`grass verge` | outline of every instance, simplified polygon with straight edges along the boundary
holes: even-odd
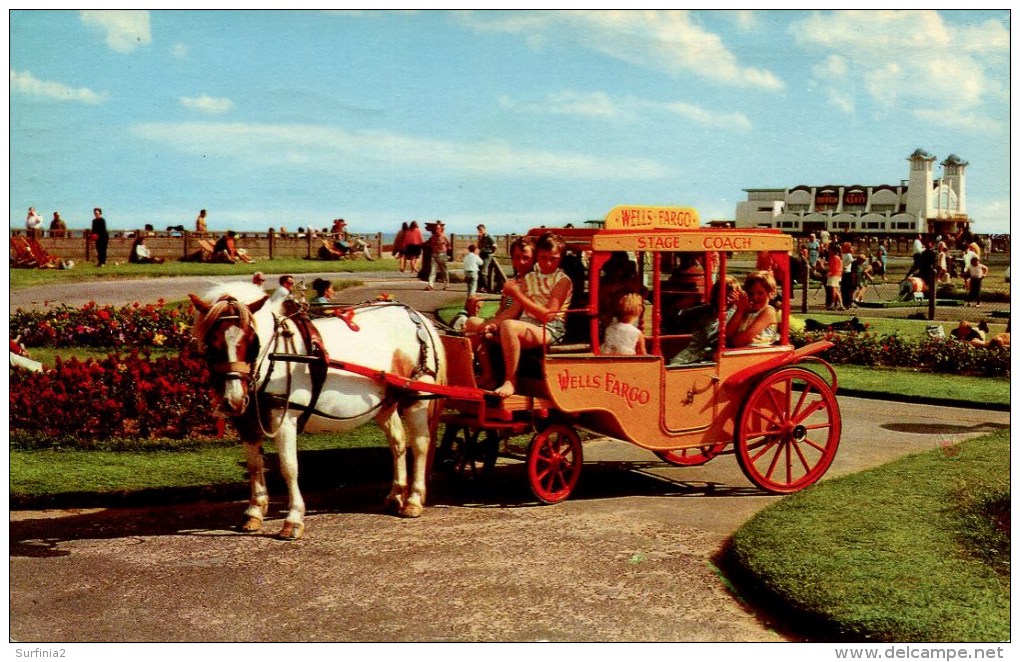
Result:
[[[722,557],[723,567],[752,604],[766,605],[771,614],[782,605],[782,621],[797,624],[799,636],[826,641],[873,641],[976,642],[1002,641],[1010,639],[1010,503],[1009,430],[898,460],[879,468],[819,484],[782,500],[757,514],[733,536]]]
[[[279,259],[259,261],[253,264],[227,264],[193,263],[173,261],[160,264],[109,264],[101,269],[92,264],[79,264],[72,270],[48,269],[9,269],[11,290],[63,282],[78,282],[85,283],[124,279],[199,276],[213,278],[225,276],[251,275],[258,270],[268,274],[339,273],[345,272],[362,273],[397,271],[399,263],[394,258],[387,257],[371,261],[359,260],[329,261],[300,259]],[[276,286],[275,282],[270,281],[269,286]]]
[[[15,437],[10,454],[10,502],[12,507],[75,506],[122,504],[150,499],[155,492],[163,498],[176,496],[183,498],[215,494],[245,495],[247,488],[244,450],[235,439],[204,442],[162,440],[142,443],[134,440],[110,441],[108,450],[82,450],[70,448],[35,450],[18,450]],[[382,432],[370,425],[345,434],[302,435],[299,444],[302,489],[336,488],[338,483],[388,477],[391,471],[388,448]],[[267,442],[266,453],[269,479],[277,492],[282,490],[274,446]]]
[[[935,374],[915,371],[909,369],[848,365],[834,365],[838,381],[838,393],[889,400],[941,404],[999,409],[1008,409],[1010,404],[1010,378],[1004,378]],[[822,375],[827,376],[827,371],[815,368]],[[933,380],[937,380],[938,386],[933,387]],[[814,368],[809,362],[805,367]]]

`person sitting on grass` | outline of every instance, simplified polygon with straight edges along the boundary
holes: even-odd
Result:
[[[166,258],[158,257],[153,257],[149,248],[145,244],[145,237],[140,235],[135,240],[132,246],[128,262],[140,264],[162,264]]]
[[[965,342],[975,347],[983,348],[996,346],[1003,347],[1010,347],[1010,334],[1008,331],[997,335],[989,339],[987,337],[989,330],[987,323],[983,321],[975,328],[968,320],[961,320],[957,328],[950,331],[950,336],[962,342]]]
[[[236,232],[231,230],[219,238],[213,248],[213,253],[212,260],[216,262],[229,263],[233,264],[240,260],[249,263],[255,262],[247,256],[247,252],[243,249],[239,249],[236,244]]]
[[[505,382],[494,391],[501,397],[508,397],[517,391],[517,373],[522,350],[559,342],[565,334],[565,314],[572,295],[572,281],[560,266],[566,244],[563,239],[554,233],[546,232],[536,242],[536,268],[525,276],[525,283],[523,287],[511,280],[504,285],[504,294],[514,299],[506,319],[500,323],[498,332],[505,366]]]

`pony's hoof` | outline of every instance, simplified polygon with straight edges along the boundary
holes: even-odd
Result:
[[[399,516],[406,518],[419,518],[423,513],[423,508],[420,504],[409,503],[399,511]]]
[[[396,496],[390,496],[384,501],[383,508],[385,510],[397,514],[401,514],[405,507],[403,498]]]
[[[253,533],[261,531],[263,523],[261,519],[249,515],[238,527],[238,530],[243,533]]]
[[[304,529],[304,525],[301,523],[285,522],[281,530],[277,536],[278,539],[283,540],[299,540],[303,535]]]

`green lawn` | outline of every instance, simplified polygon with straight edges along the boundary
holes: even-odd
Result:
[[[926,399],[938,399],[948,402],[957,402],[961,407],[979,403],[1008,407],[1010,403],[1010,378],[948,375],[918,372],[907,369],[848,365],[835,365],[839,392],[850,391],[856,394],[867,394],[873,397],[895,400],[908,400],[912,398]],[[938,382],[938,388],[933,388],[933,379]],[[828,371],[821,371],[824,376]]]
[[[848,641],[990,642],[1010,639],[1010,465],[1009,430],[902,459],[873,470],[824,482],[783,499],[759,513],[735,534],[725,555],[725,566],[743,592],[773,614],[782,609],[785,622],[794,623],[802,636],[815,640]]]
[[[185,498],[195,498],[196,492],[230,492],[243,495],[247,486],[244,449],[230,431],[229,438],[204,442],[161,440],[141,443],[135,440],[109,441],[107,450],[47,449],[10,451],[10,497],[12,505],[46,503],[77,504],[84,498],[89,503],[115,503],[124,497],[143,496],[147,492],[180,492]],[[301,435],[299,454],[307,457],[301,461],[302,488],[310,490],[336,487],[347,469],[347,480],[355,482],[366,477],[386,477],[392,469],[387,444],[381,431],[374,426],[364,426],[346,434]],[[367,468],[362,458],[366,451],[380,458]],[[275,448],[268,442],[265,449],[271,465],[275,462]],[[270,480],[280,480],[277,471]],[[334,472],[325,470],[340,464]]]
[[[60,282],[97,282],[120,279],[172,277],[181,276],[207,276],[211,278],[234,275],[250,275],[259,270],[270,274],[288,273],[299,274],[303,273],[340,272],[366,273],[399,270],[397,260],[387,257],[373,261],[359,260],[329,261],[298,259],[279,259],[260,261],[253,264],[218,264],[171,261],[161,264],[109,264],[101,269],[90,263],[82,263],[70,270],[48,269],[9,269],[11,290]]]

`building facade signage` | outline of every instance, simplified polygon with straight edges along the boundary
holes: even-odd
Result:
[[[632,206],[621,206],[613,208],[605,219],[604,228],[610,230],[633,230],[637,229],[646,230],[692,229],[699,227],[700,221],[697,211],[691,208],[668,207]]]
[[[867,195],[865,191],[857,189],[844,191],[844,204],[847,205],[862,206],[866,204],[867,199]]]
[[[838,206],[839,200],[838,194],[835,191],[829,190],[821,190],[816,193],[815,200],[815,205],[816,209],[825,209]]]

